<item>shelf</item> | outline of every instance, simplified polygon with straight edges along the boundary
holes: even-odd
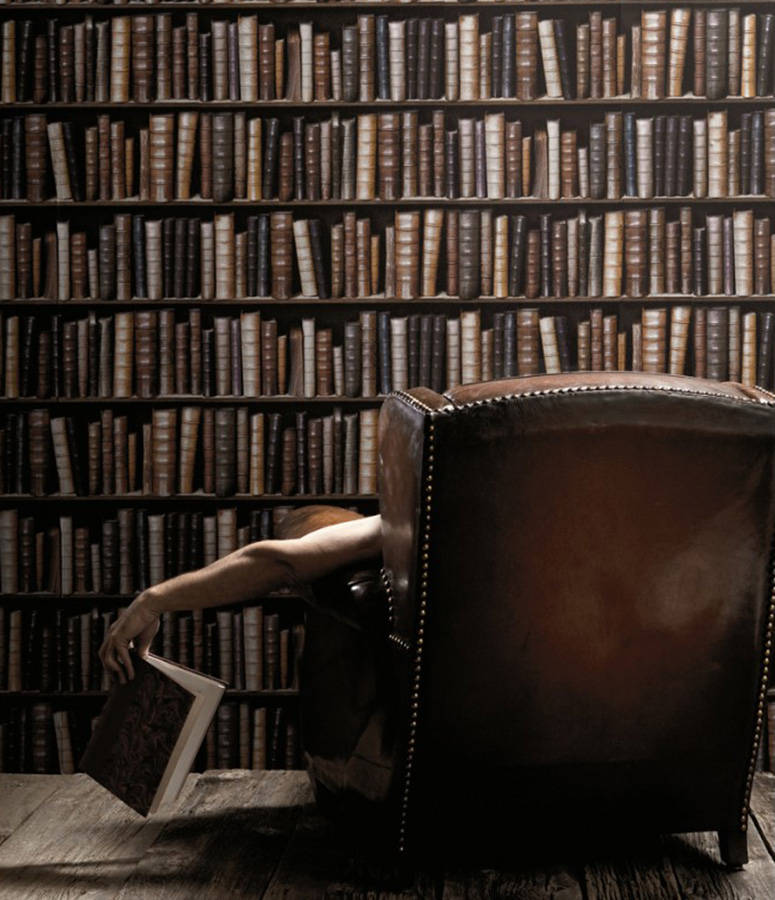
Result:
[[[249,0],[245,2],[218,2],[205,4],[194,2],[169,2],[151,3],[131,1],[123,4],[69,3],[58,4],[49,2],[0,4],[0,10],[18,13],[25,11],[48,11],[60,13],[81,12],[103,12],[116,14],[188,11],[211,12],[215,14],[231,11],[257,10],[294,14],[301,10],[310,11],[321,10],[328,14],[332,12],[394,10],[409,13],[420,7],[438,11],[476,10],[498,12],[524,9],[529,10],[574,7],[584,10],[599,7],[609,7],[636,10],[644,6],[667,8],[692,6],[709,7],[724,7],[730,4],[722,0],[642,0],[638,3],[631,0],[536,0],[510,3],[500,2],[450,2],[446,0],[416,0],[412,3],[389,0],[385,2],[369,2],[365,0],[328,0],[318,3],[307,0],[289,0],[285,2],[268,2],[264,0]],[[742,0],[734,5],[745,8],[771,6],[771,0]]]
[[[118,309],[180,307],[187,309],[192,306],[205,310],[209,307],[235,309],[270,307],[339,308],[353,307],[358,310],[374,306],[392,307],[408,312],[419,307],[446,308],[476,308],[480,306],[546,306],[591,305],[675,303],[692,304],[725,303],[768,304],[775,303],[775,294],[742,296],[723,294],[692,295],[680,294],[653,294],[640,297],[545,297],[527,298],[523,296],[509,297],[495,297],[488,295],[463,300],[449,296],[421,296],[409,299],[386,298],[382,296],[355,298],[307,298],[297,296],[289,299],[257,298],[206,300],[199,298],[167,298],[159,300],[138,299],[126,300],[61,300],[38,298],[0,301],[0,312],[11,307],[15,312],[28,308],[48,308],[59,311],[68,309],[79,310],[94,307]]]
[[[230,406],[238,405],[263,406],[307,406],[314,405],[321,406],[342,405],[358,407],[375,407],[383,401],[386,395],[379,395],[367,398],[360,397],[354,398],[336,396],[298,397],[273,396],[261,397],[252,397],[237,395],[210,397],[190,394],[180,394],[148,398],[130,397],[66,397],[44,398],[24,397],[14,398],[0,397],[0,403],[27,406],[51,405],[92,406],[139,406],[143,407],[184,403],[192,403],[197,405]]]
[[[104,700],[109,696],[109,691],[80,691],[76,692],[27,690],[17,691],[0,690],[0,703],[17,702],[25,702],[29,703],[49,701],[62,702],[95,700]],[[229,699],[286,701],[298,699],[299,693],[297,689],[285,689],[254,691],[227,688],[224,693],[224,698]]]
[[[76,112],[85,110],[104,111],[139,111],[232,109],[249,111],[266,110],[307,110],[328,109],[345,111],[403,109],[504,109],[516,108],[522,111],[530,107],[571,109],[603,108],[629,106],[640,108],[674,106],[722,107],[729,106],[746,107],[758,105],[775,105],[775,95],[748,97],[734,96],[715,100],[689,95],[656,99],[632,98],[624,94],[614,97],[602,98],[569,99],[543,97],[531,100],[523,100],[516,98],[487,98],[475,100],[447,100],[443,98],[395,100],[379,99],[372,101],[347,101],[333,100],[291,101],[280,99],[271,101],[170,99],[147,102],[102,102],[90,101],[65,103],[60,101],[43,103],[19,102],[0,104],[0,113]]]
[[[327,208],[385,209],[426,207],[459,208],[483,208],[506,209],[532,207],[538,208],[601,207],[687,206],[719,208],[727,208],[732,204],[761,206],[775,204],[775,198],[758,194],[711,198],[696,198],[689,196],[654,197],[650,198],[631,197],[594,199],[577,197],[552,199],[527,197],[497,199],[491,198],[454,198],[422,197],[391,200],[374,199],[322,200],[252,200],[242,199],[219,202],[194,198],[189,200],[143,201],[135,199],[83,201],[66,201],[48,200],[37,202],[22,200],[0,200],[0,212],[5,209],[64,211],[87,209],[191,209],[236,210],[275,209],[279,211],[304,210]]]
[[[65,504],[73,502],[79,504],[112,504],[119,503],[142,504],[162,504],[187,503],[207,504],[218,503],[227,506],[248,504],[252,506],[263,505],[300,505],[318,503],[337,505],[357,503],[368,504],[376,503],[378,499],[377,495],[367,494],[300,494],[286,495],[276,494],[250,495],[240,494],[221,497],[213,494],[196,493],[192,494],[150,495],[137,494],[87,495],[71,495],[53,494],[41,496],[26,494],[5,493],[0,496],[0,505],[11,503],[42,504]]]
[[[73,602],[84,603],[105,604],[110,603],[117,607],[130,604],[142,591],[138,590],[130,594],[112,594],[101,592],[76,592],[65,594],[59,592],[41,591],[30,592],[0,593],[0,603],[11,603],[15,602],[33,604],[43,603],[50,604],[61,604]],[[289,591],[273,591],[262,596],[256,603],[265,604],[271,604],[277,601],[303,601],[303,597],[297,592]],[[222,606],[225,608],[240,607],[253,604],[253,600]]]

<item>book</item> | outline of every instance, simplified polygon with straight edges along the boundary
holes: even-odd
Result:
[[[175,799],[181,789],[228,683],[152,653],[142,658],[130,647],[135,677],[113,687],[78,767],[143,816],[151,815]]]

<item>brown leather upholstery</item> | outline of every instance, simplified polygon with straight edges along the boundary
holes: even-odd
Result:
[[[321,803],[364,824],[367,815],[390,848],[402,853],[426,848],[431,837],[467,840],[486,834],[496,809],[540,829],[544,809],[573,829],[626,824],[667,832],[718,829],[727,862],[744,863],[748,800],[761,721],[773,622],[771,560],[775,514],[775,395],[756,389],[686,377],[610,372],[535,376],[462,386],[442,396],[423,388],[391,394],[380,413],[380,509],[383,519],[383,571],[341,573],[314,587],[322,607],[310,612],[303,681],[302,732],[311,776]]]

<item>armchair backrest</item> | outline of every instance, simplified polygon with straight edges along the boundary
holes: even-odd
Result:
[[[601,372],[518,378],[459,387],[442,395],[423,388],[391,394],[381,409],[379,489],[384,535],[384,576],[389,588],[400,753],[396,789],[398,849],[405,850],[432,816],[451,833],[489,815],[495,797],[535,813],[542,805],[563,810],[577,825],[629,811],[639,822],[670,831],[745,828],[772,638],[772,555],[775,518],[775,396],[757,389],[678,376]]]

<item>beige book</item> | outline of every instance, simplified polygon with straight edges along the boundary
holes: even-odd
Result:
[[[463,198],[475,197],[475,119],[468,117],[459,117],[458,122],[459,166],[459,195]]]
[[[198,443],[199,428],[201,417],[201,407],[185,406],[181,408],[180,429],[179,485],[178,489],[179,493],[188,494],[193,493],[194,468]]]
[[[631,62],[630,85],[630,96],[635,99],[639,99],[641,95],[642,75],[642,50],[641,27],[640,23],[631,25]]]
[[[459,90],[459,99],[464,100],[479,100],[479,51],[480,47],[479,32],[479,14],[460,15],[458,22],[459,40],[459,73],[460,77]]]
[[[115,313],[114,324],[114,354],[113,385],[112,396],[117,397],[128,397],[132,395],[133,352],[134,340],[134,315],[132,311],[119,311]]]
[[[553,20],[547,19],[538,21],[538,30],[547,97],[558,98],[562,97],[562,91]]]
[[[741,364],[741,382],[748,386],[754,386],[756,382],[757,362],[757,317],[755,312],[747,312],[742,317],[742,341]]]
[[[255,103],[258,99],[258,15],[239,15],[238,20],[239,74],[240,100]],[[276,96],[283,96],[279,92]]]
[[[16,232],[15,215],[0,215],[0,300],[10,300],[15,298],[16,292]]]
[[[200,228],[200,258],[201,296],[203,300],[215,299],[215,267],[216,263],[215,248],[214,225],[212,221],[202,221]]]
[[[145,252],[146,286],[148,299],[155,300],[163,299],[163,276],[162,221],[158,219],[145,219]]]
[[[417,249],[420,242],[420,211],[409,211],[405,212],[395,211],[395,264],[396,298],[401,299],[408,299],[416,297],[419,291],[419,265]]]
[[[15,594],[19,589],[19,511],[15,509],[0,509],[0,590],[5,594]]]
[[[247,173],[247,199],[255,201],[262,199],[262,121],[260,117],[255,117],[248,120],[247,127],[248,150]]]
[[[56,227],[57,245],[57,297],[61,300],[66,300],[70,298],[70,271],[71,267],[70,252],[71,241],[70,240],[69,221],[58,221]]]
[[[728,84],[726,93],[730,96],[740,95],[741,57],[741,43],[742,39],[741,16],[741,11],[739,7],[730,7],[727,12],[728,20],[728,43],[727,72]]]
[[[75,771],[71,735],[67,710],[59,710],[52,713],[59,766],[59,770],[61,774],[73,774]]]
[[[670,374],[679,375],[685,374],[685,363],[691,317],[691,307],[684,305],[674,305],[670,311],[669,371]]]
[[[659,99],[665,96],[666,25],[667,21],[667,13],[663,10],[643,10],[641,14],[641,96],[645,99]]]
[[[245,690],[256,691],[263,689],[263,610],[261,606],[245,606],[242,611],[245,673]]]
[[[313,36],[313,24],[309,22],[299,23],[301,72],[301,101],[311,103],[314,98],[314,59]]]
[[[623,258],[624,212],[620,210],[606,212],[604,218],[604,246],[603,269],[603,297],[617,297],[621,295]]]
[[[554,200],[559,199],[561,195],[561,161],[560,138],[560,119],[547,119],[546,124],[547,146],[547,164],[548,198]]]
[[[312,257],[309,223],[308,219],[298,219],[293,221],[293,229],[295,250],[301,285],[301,295],[307,297],[317,297],[317,288]]]
[[[331,85],[331,99],[335,101],[341,101],[343,98],[343,78],[342,73],[341,50],[337,48],[330,51]]]
[[[66,426],[66,420],[64,416],[50,418],[50,424],[55,461],[58,479],[58,493],[65,495],[75,495],[72,466]]]
[[[707,117],[708,175],[708,197],[726,197],[728,193],[728,141],[727,118],[726,110],[715,110],[709,112]]]
[[[406,79],[405,75],[406,67],[405,55],[406,39],[405,20],[388,22],[389,52],[389,75],[390,97],[391,101],[406,101]]]
[[[56,200],[61,201],[72,200],[71,186],[65,148],[62,122],[50,122],[47,126],[47,130],[56,190]]]
[[[743,16],[743,30],[741,76],[741,85],[740,92],[742,97],[750,98],[756,96],[757,28],[757,16],[755,12]]]
[[[753,274],[753,240],[754,214],[752,209],[733,211],[734,267],[735,293],[739,296],[750,296],[754,291]]]
[[[152,469],[152,482],[153,494],[159,496],[168,496],[174,493],[175,485],[175,469],[177,434],[177,409],[153,409],[152,414],[152,447],[151,451]]]
[[[261,315],[259,311],[248,311],[242,310],[240,315],[241,365],[243,394],[248,397],[258,397],[261,392],[261,360],[260,349],[261,327]]]
[[[358,465],[358,490],[360,494],[375,494],[377,490],[377,457],[378,435],[378,420],[379,410],[368,409],[359,411],[359,442]]]
[[[232,391],[231,329],[231,317],[214,315],[213,319],[214,355],[215,393],[219,396],[231,395]]]
[[[16,76],[16,29],[14,20],[7,20],[3,22],[2,51],[2,72],[0,90],[0,97],[3,103],[15,103],[17,99]]]
[[[461,384],[467,384],[481,381],[482,375],[481,344],[481,310],[463,310],[460,314],[460,336]]]
[[[285,72],[286,38],[281,37],[275,39],[274,48],[275,72],[274,70],[275,82],[275,95],[278,99],[283,97],[285,88]],[[337,98],[332,96],[332,100]]]
[[[215,299],[233,299],[235,295],[235,244],[234,213],[229,213],[215,214],[214,221],[215,284]]]
[[[356,180],[356,199],[375,199],[377,135],[378,118],[376,114],[371,113],[358,116],[357,137]]]
[[[486,382],[494,379],[494,332],[493,328],[482,329],[481,336],[481,380]]]
[[[671,11],[670,26],[668,78],[668,96],[675,97],[682,96],[683,92],[682,86],[683,82],[691,12],[689,8],[676,8]]]
[[[577,322],[577,367],[579,371],[589,371],[591,368],[591,331],[590,322],[587,320]]]
[[[149,117],[150,169],[150,200],[157,202],[173,200],[174,119],[174,113],[152,115]]]
[[[458,386],[461,382],[461,349],[460,318],[447,318],[446,370],[448,390]]]
[[[249,473],[249,493],[254,496],[263,494],[265,490],[265,482],[264,478],[265,468],[265,422],[264,413],[259,412],[250,414],[250,450]]]
[[[111,21],[110,72],[110,103],[129,102],[129,84],[131,33],[131,16],[114,16]]]
[[[459,71],[459,30],[457,21],[445,22],[445,97],[449,102],[459,99],[460,80]]]
[[[238,549],[237,536],[237,511],[235,507],[219,509],[216,514],[217,532],[217,547],[218,559]]]
[[[723,214],[707,214],[706,219],[708,274],[708,293],[713,294],[719,294],[723,292]]]
[[[545,370],[547,374],[556,374],[561,372],[560,358],[554,317],[549,316],[539,318],[539,326]]]
[[[213,99],[217,101],[228,100],[228,22],[224,20],[214,20],[211,22],[212,48],[212,83]]]
[[[742,331],[741,324],[741,307],[736,305],[728,307],[728,378],[730,381],[741,382],[741,376],[742,357],[741,352]]]
[[[491,81],[492,53],[492,36],[490,32],[480,33],[479,64],[479,97],[483,99],[492,96]]]
[[[183,111],[178,114],[177,152],[176,175],[176,199],[190,199],[191,179],[195,144],[199,114],[194,111]]]
[[[665,371],[667,314],[666,308],[644,308],[642,312],[641,333],[642,370],[646,372],[659,373]]]
[[[708,174],[707,120],[700,118],[693,121],[693,195],[698,198],[707,196]]]
[[[422,253],[422,285],[421,292],[423,296],[435,296],[437,292],[437,277],[444,217],[444,210],[437,208],[425,209],[423,228]]]
[[[486,171],[487,189],[487,198],[502,199],[505,195],[505,178],[504,155],[505,127],[505,113],[495,113],[485,114]]]
[[[636,163],[638,196],[642,198],[650,198],[654,196],[653,138],[653,127],[654,121],[653,117],[636,118]]]
[[[314,397],[316,393],[317,370],[316,363],[316,324],[314,318],[302,318],[303,356],[303,396],[308,397]]]
[[[390,348],[391,360],[391,382],[393,390],[405,390],[409,387],[408,380],[408,361],[407,328],[408,320],[406,316],[392,316],[390,320],[391,338]]]
[[[494,297],[503,298],[508,297],[508,268],[509,262],[508,239],[508,217],[505,213],[495,217],[493,271],[493,278],[492,293]]]

